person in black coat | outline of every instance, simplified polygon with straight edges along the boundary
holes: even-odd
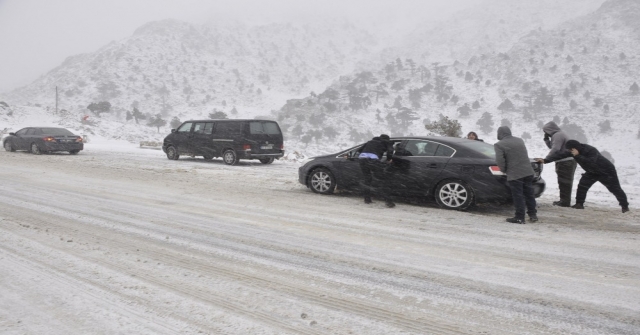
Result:
[[[389,135],[383,134],[378,137],[375,137],[364,145],[359,157],[359,163],[363,176],[363,190],[364,202],[368,204],[372,202],[371,197],[372,193],[376,193],[383,197],[387,207],[391,208],[395,206],[389,195],[390,191],[389,189],[390,181],[386,167],[392,160],[394,150]],[[385,163],[381,160],[386,152],[387,159]],[[374,182],[374,178],[378,187],[373,188]]]
[[[479,139],[477,133],[473,132],[469,132],[467,136],[467,139],[474,140],[482,142],[485,142],[481,139]]]
[[[576,161],[585,172],[580,179],[576,196],[576,204],[572,207],[578,209],[583,209],[587,193],[591,186],[597,182],[602,183],[610,192],[614,194],[622,208],[622,213],[629,212],[629,205],[626,194],[622,189],[618,178],[616,168],[610,161],[600,154],[598,150],[592,146],[581,143],[575,140],[568,140],[565,145],[566,149],[570,151]]]

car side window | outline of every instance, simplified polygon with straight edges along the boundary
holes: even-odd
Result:
[[[205,123],[195,123],[194,129],[193,132],[197,134],[204,134],[205,127]]]
[[[213,127],[214,123],[210,122],[209,122],[205,124],[204,130],[204,134],[211,135],[213,131]]]
[[[451,157],[453,155],[454,151],[453,149],[447,146],[440,144],[442,145],[439,145],[436,151],[435,156],[447,157]]]
[[[16,135],[22,136],[25,135],[28,129],[22,129],[17,132],[16,131]]]
[[[28,129],[26,133],[27,137],[29,135],[35,135],[35,129],[31,128],[33,129]]]
[[[242,125],[237,122],[217,122],[215,132],[220,135],[223,136],[230,136],[240,134],[241,130],[240,126]]]
[[[186,133],[186,132],[190,132],[192,125],[192,123],[190,122],[184,124],[178,128],[177,132]]]
[[[408,140],[404,150],[408,151],[412,156],[435,156],[438,145],[437,143],[428,141],[420,140]]]

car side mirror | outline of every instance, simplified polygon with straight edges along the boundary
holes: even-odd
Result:
[[[176,131],[176,129],[171,129],[171,133],[175,133]]]
[[[14,132],[10,132],[9,135],[15,136],[16,134]]]

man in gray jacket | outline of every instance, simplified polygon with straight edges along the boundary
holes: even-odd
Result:
[[[512,192],[512,196],[515,207],[515,216],[506,220],[507,222],[525,224],[525,206],[531,222],[538,221],[537,215],[536,202],[532,185],[534,173],[524,141],[520,138],[512,136],[511,130],[506,126],[498,127],[497,136],[499,142],[494,144],[497,164],[501,171],[507,175],[507,182]]]
[[[539,158],[534,159],[539,163],[544,164],[555,162],[555,166],[560,194],[560,201],[553,201],[553,205],[563,207],[570,207],[571,203],[572,188],[576,167],[577,165],[570,152],[565,148],[566,142],[570,140],[566,133],[560,129],[556,122],[550,121],[542,127],[545,134],[544,140],[550,151],[544,159]]]

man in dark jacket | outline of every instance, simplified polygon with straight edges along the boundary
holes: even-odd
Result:
[[[390,182],[388,179],[388,174],[386,170],[387,164],[391,163],[393,155],[393,146],[388,135],[383,134],[378,137],[375,137],[364,145],[359,158],[359,164],[364,178],[363,183],[363,190],[364,202],[368,204],[372,202],[371,198],[372,190],[384,198],[387,207],[391,208],[395,206],[389,195],[389,188]],[[387,158],[386,162],[381,161],[382,157],[386,153]],[[372,187],[376,178],[377,188]]]
[[[560,129],[556,123],[552,121],[544,125],[543,128],[545,135],[544,139],[545,143],[550,150],[548,154],[544,159],[540,158],[535,159],[538,163],[545,164],[555,162],[555,166],[560,194],[560,201],[553,201],[553,205],[563,207],[570,207],[573,182],[575,172],[577,164],[572,158],[565,146],[569,138],[565,132]]]
[[[538,221],[537,215],[536,202],[532,186],[533,178],[535,173],[532,167],[524,141],[520,138],[512,136],[511,130],[506,125],[498,128],[497,138],[499,142],[495,143],[494,147],[496,154],[496,162],[501,171],[507,175],[507,182],[512,192],[512,196],[515,207],[515,216],[506,220],[507,222],[525,224],[525,206],[531,222]]]
[[[600,154],[597,149],[589,145],[581,143],[575,140],[570,140],[565,144],[566,149],[570,150],[575,160],[585,172],[580,179],[576,196],[576,204],[572,207],[578,209],[584,209],[584,204],[587,193],[591,186],[597,182],[602,183],[610,192],[614,194],[622,208],[622,213],[629,212],[629,205],[626,194],[622,189],[619,181],[615,167],[610,161]]]

